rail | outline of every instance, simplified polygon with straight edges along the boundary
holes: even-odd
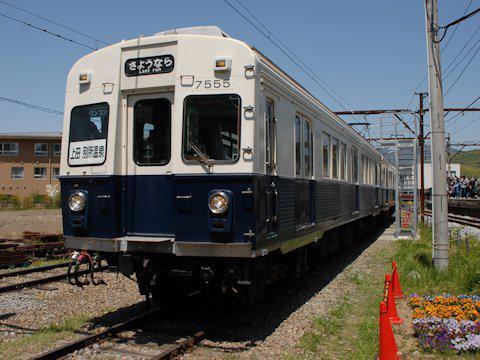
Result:
[[[476,228],[480,228],[480,219],[466,216],[462,216],[453,214],[448,214],[448,221],[459,224],[467,226],[475,227]],[[431,217],[433,213],[429,210],[425,210],[423,214],[424,216]]]
[[[136,326],[144,325],[146,320],[150,320],[154,317],[157,317],[165,311],[161,308],[154,308],[132,318],[114,325],[111,327],[99,333],[86,336],[34,357],[31,359],[40,360],[46,360],[62,358],[74,352],[90,346],[96,343],[115,338],[120,333],[129,330]],[[213,324],[206,329],[198,331],[191,335],[187,336],[180,342],[173,342],[171,346],[156,355],[150,355],[151,360],[160,360],[173,359],[186,352],[195,346],[207,336],[206,335],[225,321],[221,321]],[[145,354],[145,358],[149,356]],[[159,346],[167,344],[160,344]]]
[[[25,275],[37,272],[41,272],[56,269],[56,268],[67,267],[69,263],[69,260],[68,262],[64,262],[56,264],[41,266],[24,269],[13,271],[2,273],[0,275],[0,279],[2,278],[18,276]]]
[[[35,360],[44,360],[57,359],[65,356],[75,351],[89,346],[95,343],[105,339],[114,337],[115,335],[128,329],[138,324],[146,319],[159,313],[159,309],[155,308],[141,314],[123,322],[116,324],[109,328],[99,333],[87,336],[75,341],[66,344],[47,352],[34,357]]]
[[[24,288],[32,287],[49,283],[68,279],[67,278],[67,275],[63,273],[64,274],[55,275],[38,279],[27,281],[20,283],[8,285],[0,287],[0,294],[15,291]],[[102,271],[108,269],[107,265],[102,267],[94,270],[96,271]],[[84,275],[89,273],[89,270],[83,270],[78,273],[80,275]]]

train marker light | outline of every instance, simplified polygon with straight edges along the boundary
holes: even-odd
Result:
[[[84,72],[79,74],[79,84],[89,84],[91,82],[92,74],[87,72]]]
[[[215,66],[214,70],[216,71],[227,72],[231,70],[231,69],[232,60],[229,58],[224,57],[226,58],[216,58],[215,61]]]

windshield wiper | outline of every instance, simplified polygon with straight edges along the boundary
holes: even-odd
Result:
[[[197,158],[196,160],[204,164],[208,167],[209,171],[213,166],[213,162],[192,142],[189,142],[189,145],[200,158]]]

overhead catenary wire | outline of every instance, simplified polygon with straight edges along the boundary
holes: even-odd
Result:
[[[107,45],[109,45],[109,43],[105,41],[93,36],[72,28],[62,24],[58,22],[44,17],[33,12],[20,7],[3,0],[0,0],[0,3],[2,3],[6,5],[26,13],[58,26],[78,34],[102,44]]]
[[[28,103],[14,99],[0,96],[0,101],[11,103],[23,106],[32,109],[49,113],[57,115],[63,115],[63,112],[56,110]]]
[[[252,13],[247,7],[238,0],[236,0],[259,25],[255,23],[243,13],[228,0],[224,0],[227,5],[229,6],[239,15],[266,38],[279,50],[286,56],[303,72],[309,77],[333,100],[344,110],[348,111],[346,108],[331,92],[336,92],[329,86],[326,83],[323,79],[312,70],[289,48]],[[332,90],[331,91],[327,91],[327,87]],[[337,95],[340,98],[341,100],[341,96]],[[343,99],[348,104],[348,103]]]
[[[480,100],[480,96],[475,99],[468,105],[464,108],[465,110],[470,108],[473,105],[479,100]],[[445,121],[445,124],[451,121],[457,117],[461,114],[465,113],[463,112],[457,112],[454,116],[450,118]]]
[[[256,20],[258,24],[262,27],[274,38],[297,60],[312,74],[314,75],[341,100],[346,104],[352,108],[354,107],[334,89],[330,86],[312,69],[300,58],[280,39],[264,24],[261,20],[256,17],[254,13],[247,8],[240,0],[236,0],[243,9],[248,12],[251,17]]]
[[[77,41],[66,37],[60,34],[54,33],[48,30],[34,25],[26,21],[21,20],[5,14],[1,13],[0,12],[0,16],[11,20],[21,24],[24,25],[28,26],[37,30],[66,41],[73,43],[92,50],[97,50],[97,49],[90,46]]]
[[[467,127],[471,125],[475,122],[479,120],[480,120],[480,117],[476,117],[478,118],[475,118],[468,123],[458,129],[454,131],[451,135],[455,135],[456,134]]]

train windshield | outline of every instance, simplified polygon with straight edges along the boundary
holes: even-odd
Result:
[[[70,166],[91,165],[97,165],[105,163],[108,127],[109,107],[108,103],[99,103],[74,107],[71,112],[69,138],[69,156],[68,161]]]
[[[184,115],[185,119],[184,124],[184,133],[183,156],[185,160],[194,161],[210,160],[221,161],[237,161],[239,156],[240,128],[240,96],[228,94],[226,95],[206,95],[190,96],[186,98],[185,103]]]
[[[71,113],[70,128],[70,141],[73,142],[90,140],[105,139],[107,138],[108,124],[108,117],[109,107],[107,103],[99,103],[101,104],[96,104],[80,106],[73,108]]]

